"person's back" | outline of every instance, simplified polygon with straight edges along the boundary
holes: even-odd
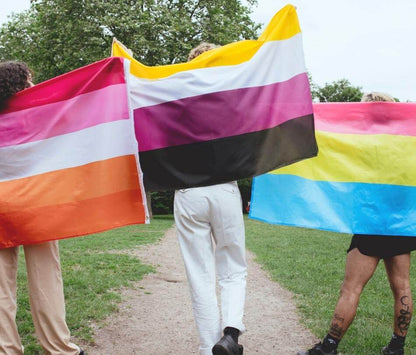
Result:
[[[245,236],[241,197],[236,181],[215,185],[176,190],[174,201],[174,213],[178,238],[191,290],[194,314],[199,334],[201,355],[215,354],[243,354],[243,347],[237,343],[239,334],[244,331],[243,318],[246,281]],[[218,46],[207,43],[203,43],[190,52],[188,60],[192,60],[201,54]],[[221,296],[221,306],[222,320],[221,322],[216,293],[216,275],[217,273]]]

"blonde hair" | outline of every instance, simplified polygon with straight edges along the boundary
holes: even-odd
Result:
[[[395,102],[395,99],[391,96],[389,94],[378,92],[369,92],[371,93],[364,94],[361,99],[361,102],[371,102],[378,101]]]
[[[203,53],[210,50],[217,48],[221,47],[220,46],[212,43],[202,42],[196,47],[191,50],[188,56],[188,61],[190,61],[197,57]]]

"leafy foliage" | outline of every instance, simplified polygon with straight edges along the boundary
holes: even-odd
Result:
[[[248,213],[249,209],[249,203],[251,199],[252,182],[252,178],[244,178],[246,179],[241,179],[236,182],[238,182],[238,186],[241,194],[242,200],[243,213]]]
[[[352,86],[348,79],[340,79],[331,83],[327,83],[322,87],[312,83],[311,85],[312,97],[320,102],[360,102],[363,94],[362,88],[357,86],[357,87]]]
[[[138,60],[147,65],[155,65],[168,64],[185,61],[189,51],[202,41],[224,44],[243,39],[256,38],[260,25],[253,22],[249,17],[256,0],[247,0],[244,6],[240,0],[141,0],[136,1],[120,0],[107,1],[103,0],[32,0],[30,9],[22,13],[13,15],[0,29],[0,60],[18,59],[27,62],[37,75],[37,81],[42,81],[109,56],[112,40],[114,36],[132,50]]]
[[[151,192],[151,206],[152,214],[166,215],[167,214],[173,214],[174,191],[153,191],[155,192]]]
[[[162,215],[173,214],[174,192],[172,191],[155,191],[151,193],[151,206],[152,214],[158,215]],[[251,197],[252,178],[247,178],[237,180],[240,191],[242,198],[242,205],[243,213],[247,213],[248,211],[247,207]]]

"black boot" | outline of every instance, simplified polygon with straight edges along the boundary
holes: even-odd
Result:
[[[227,334],[226,334],[213,346],[212,351],[213,355],[242,355],[243,353],[243,346],[238,344],[239,343],[235,342],[231,335]]]

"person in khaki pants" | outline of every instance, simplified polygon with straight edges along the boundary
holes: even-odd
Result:
[[[57,355],[84,355],[82,349],[70,342],[70,332],[66,323],[65,305],[58,244],[57,240],[50,242],[24,246],[28,281],[31,311],[37,337],[46,354]],[[17,330],[16,319],[17,304],[16,300],[18,259],[19,247],[0,249],[0,355],[18,355],[23,354],[23,347]],[[0,62],[0,112],[5,101],[15,93],[32,86],[30,70],[24,62]]]

